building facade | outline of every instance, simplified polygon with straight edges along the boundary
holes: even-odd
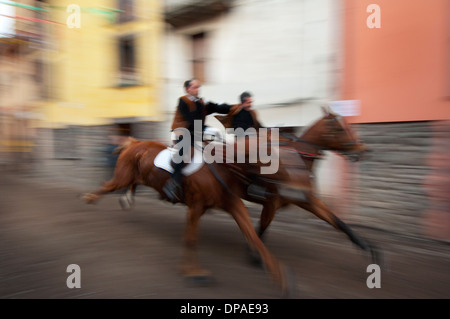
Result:
[[[131,135],[138,138],[155,139],[160,137],[162,80],[161,75],[161,37],[164,24],[161,1],[127,0],[108,0],[88,1],[21,1],[16,7],[16,30],[36,30],[40,37],[39,52],[30,59],[41,87],[38,98],[33,104],[42,117],[34,124],[37,144],[33,153],[37,163],[37,170],[40,174],[59,177],[79,184],[96,185],[105,178],[101,173],[109,161],[110,145],[116,143],[121,137]]]
[[[15,15],[13,10],[4,10],[3,20],[8,22],[9,28],[2,31],[0,41],[0,165],[8,169],[12,169],[17,172],[29,169],[32,161],[36,140],[35,124],[43,118],[37,104],[40,98],[43,87],[42,82],[36,67],[35,61],[39,56],[41,52],[40,44],[41,36],[33,21],[28,21],[27,27],[20,21],[15,21],[15,16],[25,17],[25,8],[18,7]]]
[[[320,105],[336,96],[339,71],[336,67],[340,61],[339,36],[339,20],[340,2],[325,0],[316,1],[306,0],[301,1],[289,0],[278,1],[270,0],[257,1],[247,0],[234,1],[228,0],[190,1],[168,0],[164,2],[166,23],[164,72],[166,79],[164,103],[168,115],[173,112],[178,97],[184,93],[182,86],[183,82],[192,77],[199,78],[203,84],[201,93],[208,99],[219,102],[238,103],[238,96],[244,91],[249,91],[254,94],[255,107],[260,113],[263,124],[267,126],[292,126],[305,125],[320,116]]]
[[[450,241],[450,203],[448,195],[450,191],[450,102],[450,26],[447,15],[450,9],[450,2],[439,0],[428,3],[419,0],[381,1],[362,1],[346,0],[345,4],[344,27],[344,69],[341,87],[341,100],[358,101],[358,107],[349,119],[359,131],[361,136],[373,150],[368,158],[354,167],[336,159],[335,164],[347,178],[337,192],[340,211],[356,222],[371,224],[383,229]]]

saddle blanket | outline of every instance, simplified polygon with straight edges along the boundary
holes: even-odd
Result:
[[[159,153],[156,157],[154,161],[154,165],[159,168],[164,170],[170,173],[174,173],[174,169],[171,163],[172,162],[172,158],[176,151],[174,148],[167,148]],[[204,164],[202,151],[194,147],[194,155],[192,159],[191,157],[191,162],[186,165],[182,170],[183,175],[188,176],[193,174],[199,170]]]

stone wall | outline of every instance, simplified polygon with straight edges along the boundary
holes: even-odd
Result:
[[[450,122],[406,122],[404,123],[382,123],[353,125],[360,137],[372,150],[366,158],[356,164],[340,158],[338,167],[332,164],[330,170],[339,169],[340,172],[333,182],[334,196],[326,198],[326,203],[347,223],[367,226],[408,236],[432,238],[450,242]],[[36,176],[47,178],[60,184],[90,190],[97,187],[112,174],[107,165],[107,155],[105,151],[109,127],[99,126],[97,127],[71,127],[64,131],[52,130],[40,130],[34,155],[33,171]],[[168,140],[169,132],[165,132],[163,123],[154,122],[133,123],[133,136],[139,139]],[[329,183],[331,176],[326,176]],[[344,206],[339,201],[345,201]]]
[[[72,126],[64,129],[39,129],[36,141],[32,173],[37,177],[44,178],[66,185],[78,188],[90,188],[99,186],[103,181],[110,178],[112,173],[112,168],[108,166],[108,158],[111,154],[108,148],[109,136],[114,126]],[[162,140],[158,122],[143,122],[132,124],[132,135],[136,138],[146,140]]]
[[[445,124],[440,124],[441,130],[435,130],[436,122],[405,122],[399,123],[362,124],[355,126],[360,137],[371,149],[369,156],[360,162],[349,171],[351,182],[347,193],[354,195],[350,215],[347,219],[354,223],[361,224],[407,235],[423,237],[435,237],[430,229],[425,232],[426,214],[435,201],[440,191],[449,194],[448,184],[450,180],[448,156],[446,163],[439,161],[443,167],[438,167],[436,163],[430,162],[430,157],[449,152],[450,132]],[[438,173],[446,183],[437,184],[429,177]],[[450,228],[441,232],[440,239],[450,240]],[[447,226],[450,213],[447,206],[447,214],[442,213],[440,218],[447,221]],[[434,147],[439,139],[441,147]]]
[[[427,191],[429,198],[429,204],[423,216],[423,231],[425,236],[450,241],[450,122],[437,121],[432,124],[434,134],[433,137],[433,143],[431,152],[428,158],[427,164],[432,168],[431,174],[427,176],[424,185]]]

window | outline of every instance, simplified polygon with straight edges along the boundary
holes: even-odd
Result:
[[[118,7],[120,11],[118,15],[118,23],[122,23],[126,22],[131,21],[134,19],[134,0],[118,0]]]
[[[37,87],[39,93],[38,94],[39,98],[44,99],[50,98],[49,94],[49,90],[48,83],[46,80],[47,79],[45,75],[45,65],[43,61],[39,60],[35,60],[34,63],[34,71],[33,78]]]
[[[120,86],[129,86],[137,84],[136,61],[135,52],[135,41],[134,36],[126,36],[119,38],[119,85]]]
[[[205,33],[199,33],[192,36],[193,52],[193,58],[192,62],[193,72],[193,77],[196,78],[202,82],[205,82],[206,54]]]
[[[131,136],[131,124],[129,123],[121,123],[116,126],[117,131],[117,135],[121,136],[122,137],[127,136]]]

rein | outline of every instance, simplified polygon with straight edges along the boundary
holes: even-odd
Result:
[[[297,150],[295,148],[283,147],[283,149],[284,149],[295,152],[295,153],[299,154],[303,157],[305,157],[315,159],[320,159],[324,157],[326,155],[316,154],[312,154],[310,153]]]
[[[281,132],[280,135],[285,137],[293,141],[308,144],[317,148],[321,150],[325,150],[327,149],[319,145],[303,139],[301,139],[292,134]]]
[[[208,167],[212,173],[219,182],[231,196],[236,196],[230,189],[227,184],[222,178],[221,176],[217,171],[214,165],[214,163],[210,163],[206,162],[205,163]],[[200,148],[200,146],[196,145],[194,147]],[[204,146],[202,146],[201,149],[204,150]]]
[[[235,196],[236,196],[230,189],[226,183],[222,178],[215,168],[213,163],[206,163],[210,170],[219,182],[226,190],[230,195]]]

